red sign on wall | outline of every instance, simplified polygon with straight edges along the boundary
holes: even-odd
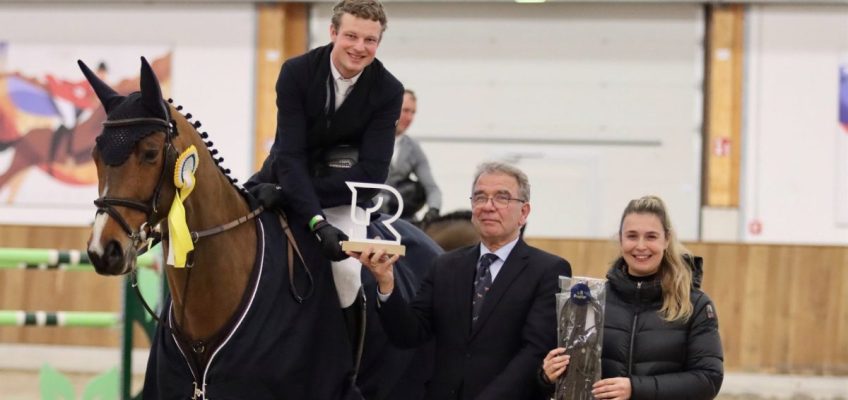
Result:
[[[731,142],[729,138],[725,137],[721,137],[714,140],[713,145],[713,153],[715,156],[724,157],[730,155],[730,150]]]
[[[749,222],[748,228],[750,233],[755,236],[761,234],[762,230],[762,223],[758,220],[756,219]]]

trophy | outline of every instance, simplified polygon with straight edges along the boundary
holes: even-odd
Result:
[[[371,218],[371,214],[379,210],[383,204],[384,199],[382,194],[376,197],[376,204],[372,207],[365,209],[364,220],[361,220],[356,214],[358,193],[357,188],[382,190],[391,194],[398,200],[398,208],[392,216],[385,220],[375,221],[377,223],[383,224],[388,231],[394,236],[394,240],[383,239],[375,238],[371,239],[365,238],[352,238],[350,240],[342,242],[342,249],[346,251],[359,252],[363,252],[372,247],[376,251],[382,249],[389,255],[405,255],[406,247],[401,244],[401,236],[392,225],[400,216],[403,210],[403,200],[401,195],[395,188],[388,185],[359,182],[345,182],[352,192],[350,211],[350,216],[351,220],[354,224],[366,226],[370,225]]]

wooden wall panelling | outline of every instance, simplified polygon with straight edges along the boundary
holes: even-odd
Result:
[[[840,291],[833,294],[834,302],[834,307],[833,314],[837,325],[834,329],[834,335],[836,338],[836,342],[827,359],[828,366],[827,373],[848,375],[848,251],[843,251],[839,260],[839,262],[832,267],[839,269],[839,273],[833,277],[833,283],[838,282]]]
[[[740,332],[744,329],[742,325],[743,315],[750,313],[750,308],[754,305],[740,301],[747,288],[748,278],[747,273],[749,269],[745,261],[746,255],[746,248],[733,245],[701,245],[691,244],[687,246],[694,254],[704,257],[704,273],[702,285],[702,289],[708,294],[715,304],[718,317],[725,357],[725,365],[739,365],[740,359],[744,354],[745,338],[740,333],[729,335],[725,332]],[[733,275],[734,279],[726,281],[721,278],[723,273]]]
[[[607,241],[603,240],[569,240],[547,239],[528,239],[528,243],[555,254],[557,254],[569,261],[572,267],[572,271],[575,276],[584,276],[600,278],[605,277],[606,273],[617,254],[617,246],[615,242],[611,240]]]
[[[742,369],[756,370],[757,366],[763,365],[760,355],[764,354],[765,348],[763,342],[758,336],[764,333],[770,316],[763,312],[766,308],[769,297],[769,290],[766,286],[767,278],[769,273],[768,268],[749,267],[753,265],[768,265],[768,252],[765,246],[751,246],[746,250],[747,257],[737,257],[735,266],[741,267],[745,265],[746,273],[746,279],[744,292],[740,293],[735,301],[744,303],[744,311],[737,319],[746,322],[737,328],[741,338],[737,363]],[[724,332],[734,332],[734,329],[728,329]]]
[[[702,287],[716,305],[725,356],[725,368],[730,371],[848,375],[848,258],[848,247],[731,244],[725,243],[686,243],[688,249],[704,258],[704,277]],[[614,240],[579,240],[527,239],[532,244],[570,260],[575,275],[603,277],[617,251]]]
[[[789,358],[786,363],[797,371],[805,373],[823,373],[828,367],[825,360],[829,358],[828,353],[836,350],[837,339],[833,334],[839,319],[834,315],[828,315],[834,309],[831,305],[839,299],[840,285],[831,285],[831,279],[839,274],[840,270],[833,267],[839,258],[839,250],[834,248],[804,247],[795,249],[787,266],[791,271],[791,328]]]
[[[703,288],[712,298],[717,308],[725,354],[725,368],[729,371],[765,372],[848,375],[848,247],[709,243],[686,243],[689,250],[705,258]],[[82,272],[1,270],[0,275],[0,309],[120,311],[121,279]],[[616,240],[527,239],[529,243],[570,260],[575,275],[603,277],[617,253]],[[0,328],[0,342],[117,346],[120,331],[76,328]],[[78,228],[0,227],[0,247],[37,247],[82,248],[89,228]]]
[[[0,247],[39,248],[84,249],[90,231],[88,227],[61,227],[39,226],[0,225]],[[94,214],[95,208],[92,206],[92,217]]]
[[[787,264],[789,254],[788,250],[779,248],[770,252],[767,266],[768,270],[766,284],[769,299],[763,312],[768,316],[767,323],[764,330],[760,334],[760,340],[767,344],[763,357],[763,365],[779,372],[788,365],[788,356],[790,349],[791,321],[792,315],[791,300],[792,292],[790,288],[792,278],[792,266]]]
[[[825,317],[821,328],[825,336],[825,342],[833,345],[832,349],[822,349],[821,358],[824,364],[821,373],[829,373],[835,366],[835,359],[833,355],[846,354],[846,347],[840,335],[841,325],[845,326],[846,320],[840,317],[841,309],[846,305],[846,298],[845,294],[848,290],[845,272],[848,268],[834,268],[834,266],[845,266],[844,259],[844,253],[835,248],[828,248],[827,256],[821,266],[824,271],[824,278],[821,282],[821,287],[814,290],[815,295],[827,300],[821,314]],[[816,278],[809,281],[816,282]]]

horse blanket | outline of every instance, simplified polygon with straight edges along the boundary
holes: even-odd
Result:
[[[258,235],[256,263],[241,308],[219,346],[211,350],[211,358],[204,370],[197,370],[186,356],[192,349],[181,344],[165,326],[158,326],[153,342],[143,389],[143,399],[184,399],[197,398],[220,400],[243,399],[353,400],[362,398],[353,381],[352,347],[348,338],[328,262],[316,250],[303,252],[312,277],[313,294],[300,304],[293,296],[288,275],[286,240],[276,215],[266,211],[255,221]],[[294,282],[299,293],[307,294],[310,282],[302,265],[296,261]],[[309,247],[316,241],[304,230],[293,229],[295,239],[301,247]],[[162,320],[172,326],[175,313],[168,298],[162,313]]]

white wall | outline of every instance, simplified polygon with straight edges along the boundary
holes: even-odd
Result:
[[[201,121],[225,159],[224,165],[233,171],[233,175],[243,181],[251,174],[253,152],[252,148],[253,128],[255,13],[253,4],[227,5],[128,5],[104,4],[82,5],[41,4],[37,5],[0,5],[0,42],[8,42],[11,51],[16,48],[88,48],[89,52],[82,56],[93,66],[101,56],[89,49],[132,55],[124,61],[138,70],[140,56],[151,49],[169,49],[173,52],[171,97]],[[85,206],[78,210],[64,210],[55,215],[42,211],[0,205],[0,223],[33,223],[40,219],[47,224],[59,223],[88,224],[94,216],[91,202],[96,196],[96,187],[92,187]],[[48,67],[60,75],[82,77],[76,65],[77,54],[68,54],[68,58]]]
[[[744,241],[823,244],[848,244],[848,225],[838,223],[838,210],[848,206],[845,191],[848,184],[848,140],[838,124],[838,94],[840,66],[848,66],[848,6],[803,6],[761,5],[750,7],[747,17],[748,25],[745,116],[742,189],[743,195],[740,223]],[[757,220],[761,225],[761,233],[753,234],[749,226]]]
[[[430,159],[437,181],[444,193],[443,212],[469,207],[468,198],[475,165],[487,159],[513,160],[528,173],[532,186],[532,207],[527,235],[555,237],[609,237],[616,231],[621,212],[629,199],[652,193],[665,197],[682,238],[693,239],[697,237],[700,201],[702,45],[704,20],[700,5],[562,4],[526,4],[386,3],[390,22],[377,56],[400,80],[418,93],[418,114],[409,134],[421,142]],[[327,43],[331,4],[321,2],[312,8],[310,27],[312,47]]]

